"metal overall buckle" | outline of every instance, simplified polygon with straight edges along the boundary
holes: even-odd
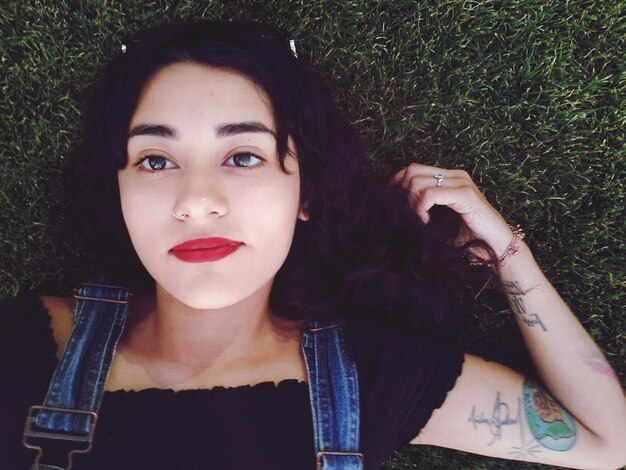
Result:
[[[319,327],[314,327],[308,324],[306,325],[305,329],[310,332],[314,332],[313,333],[330,329],[339,327],[339,323],[332,323],[334,324],[330,324]]]
[[[23,443],[25,447],[38,450],[38,454],[31,470],[71,470],[73,463],[72,458],[74,453],[88,453],[92,448],[93,438],[95,431],[96,422],[98,417],[96,412],[77,409],[73,409],[53,407],[42,405],[34,405],[29,408],[28,415],[26,421],[23,436]],[[75,434],[63,432],[45,431],[39,431],[31,429],[36,419],[34,412],[42,410],[69,413],[73,413],[91,416],[92,420],[87,434]],[[79,443],[86,443],[83,447],[71,450],[68,454],[68,466],[65,468],[53,465],[44,464],[40,464],[40,460],[44,453],[43,448],[39,445],[30,444],[27,439],[32,438],[42,438],[67,441]]]
[[[73,288],[73,297],[79,300],[91,300],[107,302],[119,304],[127,304],[129,300],[124,300],[110,299],[101,297],[83,296],[79,293],[80,288]],[[84,283],[80,285],[83,286],[102,287],[114,289],[119,289],[129,291],[127,296],[131,297],[133,295],[129,288],[119,286],[115,286],[99,284],[89,283]]]
[[[358,452],[342,451],[319,451],[316,455],[316,470],[323,470],[322,463],[322,458],[324,454],[330,455],[349,456],[353,456],[358,457],[362,462],[363,458],[363,454]]]

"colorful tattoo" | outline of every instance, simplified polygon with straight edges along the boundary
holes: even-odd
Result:
[[[602,353],[594,351],[586,356],[583,360],[583,362],[589,369],[595,373],[603,375],[611,378],[617,380],[617,376],[602,354]]]
[[[524,408],[528,425],[532,434],[539,443],[544,447],[552,450],[563,451],[570,449],[574,445],[576,438],[576,424],[572,416],[562,407],[557,403],[537,384],[525,378],[523,386],[523,394]]]
[[[604,375],[611,378],[616,379],[617,377],[613,370],[606,362],[602,362],[594,360],[584,360],[585,365],[592,371],[599,374]]]

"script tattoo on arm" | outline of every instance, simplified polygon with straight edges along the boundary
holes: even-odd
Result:
[[[538,326],[544,331],[549,331],[541,319],[538,313],[529,313],[525,307],[523,297],[525,293],[517,281],[508,281],[503,283],[507,290],[506,294],[509,300],[513,312],[520,317],[527,326],[531,328]]]
[[[490,415],[486,415],[483,411],[478,412],[475,405],[473,406],[468,420],[472,425],[475,430],[482,426],[487,428],[492,437],[488,445],[490,446],[496,442],[502,440],[505,427],[513,428],[518,425],[520,436],[520,444],[511,448],[510,454],[519,459],[536,458],[538,453],[542,452],[541,447],[533,437],[527,439],[525,435],[525,427],[522,420],[522,398],[517,398],[515,408],[513,411],[509,404],[501,400],[499,391],[498,390]]]
[[[474,429],[477,429],[479,425],[486,425],[493,439],[489,442],[490,447],[496,441],[502,439],[504,426],[512,426],[520,423],[521,413],[521,400],[518,399],[515,411],[512,411],[510,406],[506,403],[501,401],[499,390],[496,394],[496,398],[490,414],[492,415],[486,416],[484,412],[477,412],[475,404],[472,408],[468,421],[472,423]]]
[[[501,395],[498,390],[490,413],[486,413],[477,409],[476,404],[472,408],[468,420],[475,430],[480,429],[487,429],[491,436],[489,446],[503,439],[506,428],[510,428],[512,433],[517,426],[519,430],[519,445],[513,445],[508,453],[519,459],[536,458],[543,448],[558,451],[566,451],[574,445],[576,438],[576,424],[572,416],[562,407],[542,388],[537,384],[525,378],[523,385],[522,397],[518,397],[513,407],[501,399]],[[525,416],[528,430],[524,424]],[[531,436],[526,435],[529,428]]]

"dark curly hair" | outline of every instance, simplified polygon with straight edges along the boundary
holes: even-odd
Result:
[[[83,116],[82,140],[74,148],[65,173],[66,201],[69,234],[86,234],[87,250],[99,256],[107,270],[131,287],[142,286],[153,282],[135,253],[122,217],[116,172],[127,165],[127,141],[129,125],[141,92],[148,80],[159,70],[168,64],[190,61],[237,71],[259,84],[270,99],[277,128],[277,149],[283,171],[288,135],[294,139],[301,173],[301,194],[310,218],[307,222],[298,220],[291,249],[285,262],[275,277],[270,302],[273,310],[284,317],[304,319],[343,315],[382,315],[416,325],[426,320],[438,325],[451,322],[446,299],[454,280],[476,279],[475,268],[468,268],[465,255],[470,244],[483,246],[492,257],[492,252],[479,240],[462,247],[450,246],[460,230],[460,218],[448,208],[436,207],[431,211],[431,222],[426,226],[416,217],[407,191],[396,185],[389,186],[372,172],[359,139],[334,102],[328,85],[303,56],[296,57],[290,48],[287,32],[255,22],[205,22],[164,24],[138,33],[126,41],[125,51],[108,64],[101,78],[89,91]]]

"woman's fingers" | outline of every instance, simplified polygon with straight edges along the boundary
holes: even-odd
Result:
[[[416,177],[430,177],[430,180],[435,186],[442,177],[441,186],[446,181],[452,178],[462,179],[472,183],[471,177],[466,171],[457,169],[453,170],[446,169],[414,163],[413,163],[398,171],[390,180],[390,184],[400,184],[403,186],[408,187],[409,181]]]
[[[434,167],[429,167],[424,165],[412,164],[399,172],[391,179],[395,184],[399,184],[410,191],[413,197],[413,204],[417,214],[425,224],[431,219],[427,211],[435,205],[447,205],[459,213],[467,212],[466,204],[461,203],[463,199],[473,194],[475,187],[466,172],[459,170],[444,170]]]
[[[431,188],[455,188],[469,185],[469,182],[465,179],[461,177],[449,176],[445,176],[437,174],[438,177],[430,175],[418,175],[403,179],[402,186],[413,191],[422,191]]]
[[[444,205],[449,207],[464,217],[466,223],[471,224],[472,221],[468,219],[473,213],[479,198],[474,189],[465,183],[465,181],[450,181],[450,186],[432,187],[426,187],[417,194],[417,205],[416,209],[418,214],[426,224],[430,219],[428,211],[435,205]]]
[[[460,215],[473,236],[487,241],[497,251],[506,248],[506,244],[512,235],[510,229],[502,217],[488,202],[466,171],[462,170],[451,170],[413,163],[396,173],[390,180],[390,184],[398,184],[407,189],[410,194],[412,206],[417,216],[426,224],[430,221],[429,210],[436,205],[448,206]]]

